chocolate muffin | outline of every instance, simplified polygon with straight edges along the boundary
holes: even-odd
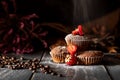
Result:
[[[87,49],[91,43],[91,39],[90,38],[86,36],[82,36],[78,35],[68,34],[65,38],[65,42],[66,40],[67,45],[72,45],[70,44],[78,46],[78,49],[84,51],[82,50],[87,50]]]
[[[101,62],[102,59],[104,55],[102,51],[92,50],[88,50],[90,51],[85,51],[81,53],[77,56],[80,62],[84,63],[85,65],[96,64],[100,62]]]
[[[58,46],[54,48],[53,48],[50,53],[50,54],[52,58],[53,62],[60,63],[64,63],[65,62],[65,58],[68,53],[66,46]]]

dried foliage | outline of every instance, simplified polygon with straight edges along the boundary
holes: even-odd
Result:
[[[56,30],[59,30],[60,32],[67,33],[68,31],[62,24],[54,23],[41,23],[37,22],[39,21],[39,16],[34,13],[33,14],[29,14],[25,16],[16,14],[17,9],[16,5],[17,6],[15,1],[17,0],[1,0],[0,3],[0,10],[3,12],[0,12],[0,51],[1,53],[5,53],[14,52],[18,54],[23,53],[30,53],[34,51],[35,51],[36,48],[40,49],[43,48],[48,48],[48,44],[46,39],[48,32],[48,27],[53,28]]]
[[[12,16],[14,15],[7,17],[7,18],[2,20],[0,24],[1,28],[0,26],[0,52],[5,53],[7,53],[11,51],[12,52],[14,52],[18,54],[21,53],[29,53],[34,51],[34,40],[40,41],[41,42],[41,46],[45,48],[47,47],[47,44],[45,40],[44,39],[44,38],[47,34],[48,32],[43,29],[44,28],[40,26],[39,23],[35,23],[34,19],[39,18],[36,14],[30,14],[32,15],[22,16],[24,17],[19,17],[16,15]]]

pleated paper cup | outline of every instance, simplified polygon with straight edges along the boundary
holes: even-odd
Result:
[[[97,56],[93,57],[78,57],[79,61],[86,65],[97,64],[101,62],[103,58],[103,56]]]
[[[65,61],[66,54],[55,54],[50,52],[51,57],[53,61],[53,62],[58,63],[64,63]]]

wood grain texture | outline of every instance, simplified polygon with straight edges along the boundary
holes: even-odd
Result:
[[[50,55],[48,51],[44,52],[45,51],[42,51],[38,53],[28,54],[19,54],[21,55],[10,54],[9,56],[21,57],[21,56],[27,59],[30,59],[37,58],[41,59],[41,62],[40,63],[44,65],[49,65],[53,71],[57,72],[58,74],[62,74],[63,76],[64,77],[60,77],[56,75],[46,74],[42,73],[40,70],[37,72],[33,74],[30,70],[26,69],[11,70],[11,69],[4,68],[0,68],[0,80],[120,80],[120,75],[119,77],[120,69],[120,60],[118,57],[117,59],[115,55],[107,55],[104,57],[103,64],[97,65],[79,65],[69,66],[63,63],[63,64],[54,63],[52,60]]]
[[[64,77],[53,76],[49,74],[39,73],[35,73],[32,78],[31,80],[69,80],[71,79],[67,79]]]
[[[26,59],[33,59],[34,58],[41,59],[43,55],[43,52],[45,51],[41,51],[39,52],[27,54],[22,54],[18,55],[21,56],[25,58]]]
[[[4,68],[0,68],[0,80],[29,80],[30,76],[31,78],[32,72],[26,69],[16,70],[12,70]]]
[[[115,54],[108,54],[104,56],[103,61],[104,65],[112,65],[112,66],[116,65],[120,65],[120,58],[117,57],[118,53],[117,55]]]
[[[57,64],[53,62],[52,61],[50,56],[48,52],[46,52],[42,58],[41,63],[41,64],[48,65],[52,68],[51,69],[58,73],[62,74],[63,76],[64,74],[64,77],[60,77],[52,76],[49,74],[44,75],[43,73],[43,75],[40,73],[34,74],[34,77],[33,75],[32,80],[37,80],[41,78],[43,79],[41,80],[62,80],[60,79],[65,80],[111,80],[111,79],[107,73],[107,72],[104,66],[102,65],[97,66],[99,65],[88,65],[90,66],[81,65],[69,66],[65,64]]]

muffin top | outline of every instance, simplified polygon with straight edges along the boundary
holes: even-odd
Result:
[[[103,56],[103,52],[102,51],[92,50],[88,50],[90,51],[85,51],[79,54],[78,57],[92,57],[99,56]]]
[[[66,46],[66,44],[65,40],[60,38],[59,40],[58,38],[57,42],[56,40],[54,44],[50,45],[50,50],[51,50],[56,47],[59,46]]]
[[[62,54],[67,53],[68,53],[66,46],[57,46],[51,50],[51,53],[56,54],[61,54],[62,52]]]
[[[69,34],[65,37],[65,40],[68,39],[81,40],[90,40],[90,37],[84,35],[84,36],[77,35]]]

